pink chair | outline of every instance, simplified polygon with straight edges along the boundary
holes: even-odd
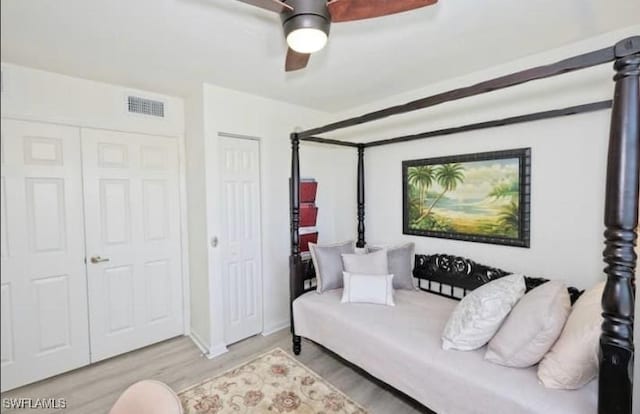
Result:
[[[116,402],[108,414],[183,414],[182,406],[178,397],[172,389],[162,382],[151,380],[143,380],[132,385],[126,389]]]

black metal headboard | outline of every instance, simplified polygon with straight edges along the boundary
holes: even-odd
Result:
[[[486,266],[463,257],[442,254],[428,255],[419,255],[415,255],[415,266],[413,272],[414,277],[418,279],[418,287],[424,291],[459,300],[469,292],[493,280],[512,274],[504,270]],[[525,277],[526,292],[548,281],[548,279]],[[570,286],[568,290],[572,305],[582,292],[576,288]]]
[[[493,280],[509,275],[514,273],[483,265],[466,258],[458,256],[442,254],[426,255],[416,254],[413,275],[418,281],[418,287],[424,291],[459,300],[469,292]],[[302,268],[300,273],[301,283],[300,290],[295,297],[310,291],[315,290],[317,282],[313,263],[310,257],[305,257],[302,261]],[[525,276],[526,292],[548,281],[549,279],[529,277]],[[583,292],[573,287],[568,287],[572,305]]]

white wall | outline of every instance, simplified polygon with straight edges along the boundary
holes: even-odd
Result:
[[[185,134],[186,170],[186,186],[188,198],[188,218],[189,250],[191,335],[204,352],[210,353],[211,342],[210,333],[211,320],[209,294],[207,231],[202,219],[206,216],[206,192],[204,122],[204,104],[202,88],[198,88],[185,100],[185,119],[186,123]]]
[[[184,105],[182,99],[129,88],[62,75],[2,62],[2,73],[1,115],[5,117],[56,123],[85,127],[98,128],[141,133],[181,137],[184,133]],[[163,101],[165,105],[165,118],[157,118],[128,113],[126,103],[130,94]]]
[[[424,253],[444,252],[468,257],[480,262],[529,275],[563,280],[580,288],[589,287],[602,278],[603,223],[605,171],[610,110],[483,130],[401,144],[367,149],[365,156],[366,173],[367,239],[369,243],[388,243],[410,240],[415,242],[417,252]],[[530,249],[402,235],[402,220],[401,161],[406,160],[516,148],[532,147],[531,244]],[[606,64],[590,69],[442,105],[362,127],[353,128],[338,136],[383,138],[546,110],[613,98],[612,65]],[[347,116],[366,112],[485,80],[514,71],[547,63],[614,44],[617,40],[640,32],[640,27],[611,34],[445,82],[398,96],[341,114]]]
[[[531,276],[561,279],[567,283],[584,289],[602,279],[603,217],[603,202],[609,111],[602,111],[597,113],[506,127],[437,139],[420,144],[404,144],[382,149],[374,149],[368,152],[367,219],[368,241],[372,243],[406,240],[414,240],[419,253],[449,253],[468,257],[483,263]],[[482,152],[523,147],[532,147],[531,206],[531,245],[530,249],[402,235],[402,214],[401,161],[406,160],[467,153]]]
[[[204,124],[203,133],[191,133],[191,126],[187,127],[187,146],[190,177],[206,177],[207,193],[201,192],[202,183],[193,184],[190,189],[191,281],[208,279],[209,333],[208,346],[212,355],[224,351],[224,342],[221,271],[219,249],[210,248],[208,240],[220,234],[220,221],[217,154],[219,132],[260,138],[261,164],[263,273],[264,327],[265,334],[289,325],[289,274],[288,267],[289,245],[289,205],[290,147],[289,134],[297,127],[311,127],[327,122],[327,114],[305,108],[240,92],[204,84],[202,102]],[[336,215],[343,191],[352,196],[355,179],[355,150],[303,142],[301,146],[301,176],[316,178],[319,182],[317,205],[320,209],[318,224],[321,240],[329,241],[353,236],[355,228],[344,227],[343,215]],[[192,119],[188,112],[194,112],[196,121],[198,115],[190,97],[187,102],[188,122]],[[206,230],[206,237],[192,230],[197,227]],[[208,259],[201,255],[201,249],[208,249]],[[203,215],[200,210],[204,205],[207,212]],[[205,303],[194,296],[191,300]],[[201,98],[195,93],[195,103]],[[340,184],[347,176],[346,185]],[[192,324],[195,331],[196,315]],[[192,306],[193,312],[201,312]]]

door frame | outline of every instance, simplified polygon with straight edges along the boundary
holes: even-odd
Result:
[[[264,331],[265,323],[264,319],[265,297],[264,257],[263,176],[264,171],[263,148],[263,139],[256,136],[219,131],[207,143],[207,165],[211,167],[207,169],[207,184],[208,226],[208,236],[210,265],[210,284],[210,306],[212,318],[211,323],[211,344],[210,355],[214,356],[226,352],[225,329],[226,312],[222,295],[224,286],[221,249],[212,247],[211,242],[213,237],[219,237],[222,227],[222,211],[218,208],[221,191],[219,158],[220,138],[226,138],[258,142],[259,175],[258,179],[259,197],[258,214],[260,218],[259,229],[259,246],[260,258],[258,262],[261,279],[259,291],[261,296],[261,328],[259,333]],[[222,328],[216,330],[216,325]],[[209,191],[212,187],[216,191]]]
[[[190,284],[190,270],[189,266],[190,260],[189,254],[188,213],[187,190],[186,165],[186,147],[184,134],[177,136],[173,136],[177,139],[178,147],[179,188],[180,226],[181,262],[183,290],[183,316],[184,336],[191,336],[191,307]]]

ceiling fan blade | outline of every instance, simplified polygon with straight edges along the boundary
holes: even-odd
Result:
[[[311,54],[305,54],[299,53],[290,48],[289,48],[287,52],[285,66],[285,71],[288,72],[299,70],[305,68],[307,65]]]
[[[294,11],[293,7],[282,2],[278,0],[238,0],[238,1],[258,7],[278,13],[281,13],[285,11]]]
[[[330,0],[328,6],[333,22],[344,22],[371,18],[398,13],[415,9],[435,4],[438,0]]]

